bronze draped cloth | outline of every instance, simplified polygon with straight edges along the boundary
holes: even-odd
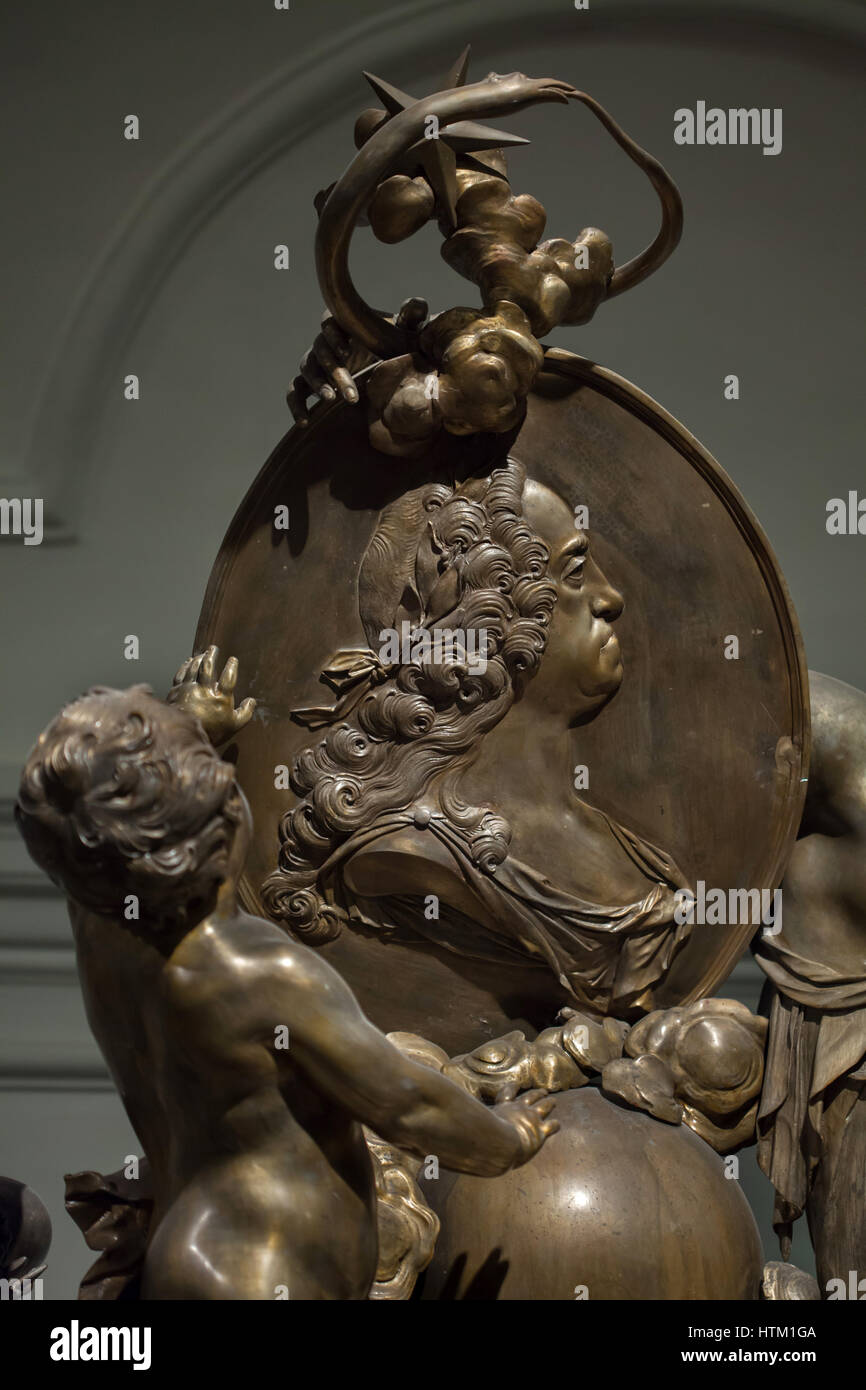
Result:
[[[411,811],[385,815],[370,827],[351,836],[323,865],[317,878],[320,893],[349,917],[376,929],[411,931],[456,954],[491,960],[531,960],[549,967],[567,992],[582,1006],[603,1014],[636,1008],[652,1009],[652,987],[663,978],[691,928],[674,920],[675,891],[688,885],[674,862],[664,853],[605,815],[611,833],[648,880],[647,892],[641,899],[625,905],[598,904],[560,890],[535,869],[509,856],[491,873],[483,872],[472,859],[468,837],[439,813],[422,827]],[[352,857],[386,836],[408,828],[422,829],[447,850],[455,869],[484,909],[491,928],[443,905],[438,920],[427,921],[416,897],[387,896],[361,899],[347,891],[343,874]]]
[[[786,945],[781,932],[777,937],[761,935],[753,953],[775,988],[772,999],[764,1084],[758,1118],[758,1163],[776,1190],[774,1226],[781,1239],[784,1260],[790,1252],[791,1224],[802,1214],[815,1184],[819,1160],[831,1166],[820,1178],[821,1220],[831,1220],[836,1206],[834,1172],[844,1160],[837,1140],[854,1116],[854,1106],[866,1082],[866,969],[857,975],[801,955]],[[850,1128],[849,1145],[855,1142],[854,1128]]]

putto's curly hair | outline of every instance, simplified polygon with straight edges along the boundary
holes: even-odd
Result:
[[[138,897],[142,919],[156,925],[196,920],[207,911],[226,872],[232,840],[244,814],[232,767],[218,757],[197,722],[180,710],[159,702],[148,686],[139,685],[123,691],[97,686],[64,708],[41,735],[23,770],[15,812],[17,823],[33,858],[70,898],[87,909],[122,920],[125,897]]]
[[[486,669],[478,675],[456,653],[442,660],[410,662],[364,698],[351,717],[330,727],[322,740],[296,757],[289,781],[300,802],[281,818],[278,868],[262,884],[262,898],[269,913],[307,941],[322,942],[338,933],[341,915],[316,888],[320,867],[341,844],[388,812],[405,810],[430,791],[448,820],[467,835],[473,860],[490,873],[507,857],[510,826],[489,807],[467,805],[457,790],[458,777],[471,761],[480,738],[503,718],[540,666],[557,592],[547,577],[549,551],[522,518],[525,469],[512,457],[488,475],[454,486],[433,483],[409,493],[383,512],[359,574],[360,615],[372,649],[383,628],[397,628],[402,615],[432,632],[439,626],[486,632]]]

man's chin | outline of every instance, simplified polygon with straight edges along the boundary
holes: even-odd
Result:
[[[621,661],[614,671],[606,673],[597,681],[591,694],[585,694],[582,709],[576,713],[571,722],[572,727],[588,722],[594,719],[613,698],[621,686],[623,677],[623,671]]]
[[[599,660],[599,677],[596,688],[599,694],[608,700],[620,687],[623,680],[624,671],[622,658],[617,644],[613,651],[602,649]]]

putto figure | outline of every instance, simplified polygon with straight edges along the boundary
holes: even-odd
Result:
[[[33,858],[68,894],[87,1015],[149,1162],[155,1205],[140,1286],[144,1299],[365,1299],[377,1269],[375,1176],[361,1125],[416,1155],[435,1154],[443,1166],[481,1175],[497,1175],[530,1158],[557,1127],[550,1101],[533,1092],[491,1110],[435,1071],[404,1056],[366,1019],[340,975],[277,927],[238,910],[235,890],[247,851],[252,819],[229,762],[220,759],[210,741],[228,738],[252,715],[252,701],[234,710],[236,663],[230,661],[217,682],[214,649],[182,666],[166,704],[141,685],[125,691],[95,688],[66,707],[40,737],[24,768],[16,816]]]

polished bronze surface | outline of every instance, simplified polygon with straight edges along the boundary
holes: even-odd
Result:
[[[760,1238],[753,1215],[738,1183],[724,1177],[724,1161],[685,1126],[666,1125],[644,1113],[619,1107],[592,1088],[568,1091],[556,1101],[561,1128],[531,1164],[517,1176],[483,1180],[442,1173],[438,1180],[420,1184],[443,1226],[431,1264],[422,1278],[421,1296],[426,1299],[572,1300],[703,1299],[755,1300],[759,1296],[763,1262]]]
[[[321,959],[275,926],[238,910],[235,892],[249,841],[251,818],[230,764],[217,756],[207,735],[219,737],[251,717],[252,702],[233,711],[234,661],[217,681],[214,650],[182,666],[166,705],[141,686],[123,692],[98,687],[65,708],[41,736],[23,771],[16,818],[34,859],[67,891],[87,1014],[148,1161],[154,1201],[139,1291],[144,1299],[366,1298],[377,1269],[376,1185],[362,1126],[419,1156],[435,1152],[445,1164],[493,1174],[527,1160],[556,1128],[550,1101],[535,1091],[489,1110],[434,1070],[404,1055],[365,1019],[345,982]]]

